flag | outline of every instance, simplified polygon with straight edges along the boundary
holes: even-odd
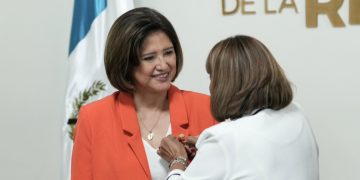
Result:
[[[62,168],[62,179],[70,180],[72,143],[72,133],[76,124],[78,111],[82,105],[101,98],[109,94],[114,91],[106,77],[103,59],[106,39],[110,27],[117,17],[134,7],[133,0],[74,0],[74,6],[69,51],[69,75],[68,86],[65,101],[65,119],[63,125],[63,140],[64,146]]]

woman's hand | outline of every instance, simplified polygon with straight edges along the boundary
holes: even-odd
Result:
[[[177,138],[171,135],[167,136],[168,137],[163,138],[160,144],[159,148],[157,152],[163,159],[170,163],[173,160],[177,157],[182,157],[187,159],[187,153],[183,144],[178,141]]]
[[[195,145],[198,139],[198,136],[188,136],[184,141],[184,143],[192,147],[195,147]]]
[[[189,162],[189,164],[194,157],[195,157],[197,150],[196,146],[195,148],[196,141],[197,143],[198,136],[188,136],[187,138],[183,140],[183,142],[185,146],[185,148],[187,152]]]

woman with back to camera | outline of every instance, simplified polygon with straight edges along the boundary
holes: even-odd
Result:
[[[309,123],[298,105],[292,102],[293,94],[290,84],[283,71],[270,52],[260,41],[248,36],[234,36],[221,41],[213,47],[207,59],[206,68],[210,76],[211,109],[214,116],[221,123],[205,130],[199,137],[196,143],[198,150],[191,164],[187,167],[187,154],[183,145],[174,136],[169,136],[163,139],[159,148],[158,152],[169,164],[171,172],[167,175],[169,180],[185,179],[218,180],[222,179],[241,180],[318,180],[318,147]],[[195,145],[193,141],[188,141],[191,145]]]
[[[74,137],[74,144],[72,156],[71,176],[72,180],[110,180],[123,179],[146,180],[151,179],[156,180],[165,178],[168,172],[168,165],[156,152],[162,138],[170,134],[177,135],[198,135],[203,130],[216,122],[211,114],[209,96],[192,92],[180,90],[170,83],[179,75],[183,61],[181,46],[176,33],[170,22],[157,11],[147,8],[136,8],[125,13],[116,20],[111,28],[107,39],[105,51],[105,67],[108,78],[112,85],[120,91],[100,100],[82,107],[80,111]]]

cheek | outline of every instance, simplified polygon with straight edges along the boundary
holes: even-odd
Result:
[[[134,80],[138,82],[144,79],[145,75],[146,77],[148,73],[146,72],[148,71],[146,67],[143,66],[139,66],[135,68],[133,74]]]
[[[137,73],[140,74],[147,74],[152,73],[152,72],[155,67],[156,66],[150,63],[144,63],[140,64],[137,68]]]
[[[176,62],[176,56],[175,55],[169,60],[170,62],[168,63],[172,65],[171,66],[176,68],[176,64],[177,60]]]
[[[172,64],[172,68],[176,71],[177,68],[176,61]]]
[[[169,59],[168,64],[172,69],[174,71],[176,71],[177,66],[176,63],[177,65],[176,58],[176,57]]]

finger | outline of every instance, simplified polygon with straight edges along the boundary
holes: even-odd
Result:
[[[170,134],[170,135],[167,136],[167,138],[172,139],[176,139],[176,137]]]
[[[163,138],[160,144],[159,148],[160,152],[161,152],[165,155],[167,156],[171,155],[171,145],[169,145],[170,140],[166,137],[167,138]]]
[[[165,150],[163,148],[159,148],[157,151],[157,154],[166,161],[169,162],[172,160],[172,156]]]
[[[191,146],[195,146],[196,143],[198,138],[193,136],[189,136],[189,137],[185,139],[184,143]]]

